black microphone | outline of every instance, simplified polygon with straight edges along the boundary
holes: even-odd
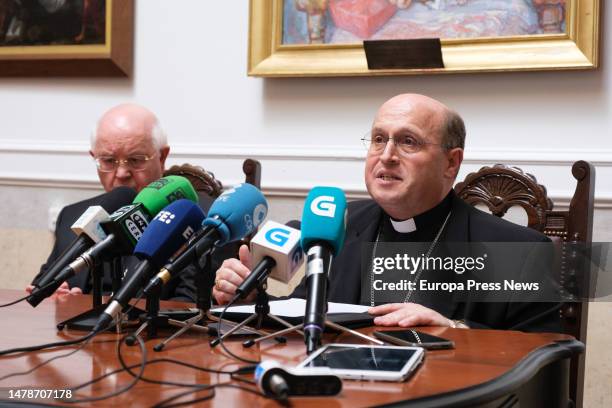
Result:
[[[301,245],[307,255],[306,274],[306,281],[307,295],[304,319],[304,331],[307,353],[310,354],[320,346],[327,312],[327,294],[328,278],[333,256],[337,255],[343,246],[345,233],[346,198],[342,190],[332,187],[315,187],[309,193],[306,199],[302,216]]]
[[[93,202],[99,202],[98,206],[90,206],[75,222],[71,228],[78,236],[70,245],[50,266],[44,273],[35,279],[32,283],[35,288],[32,293],[33,295],[45,288],[54,281],[58,274],[80,255],[90,248],[104,239],[106,235],[100,226],[101,223],[109,220],[109,213],[112,213],[123,206],[132,202],[136,195],[135,189],[127,187],[119,187],[109,192],[93,198]],[[47,296],[37,296],[26,299],[34,307]],[[54,288],[51,293],[56,289]]]
[[[185,199],[181,199],[170,204],[166,207],[153,219],[135,247],[134,254],[141,260],[127,280],[122,285],[118,292],[114,294],[109,304],[100,317],[93,331],[103,330],[112,321],[144,285],[154,271],[158,270],[178,248],[186,242],[200,225],[205,216],[203,212],[197,204]]]
[[[293,220],[284,225],[273,221],[268,221],[251,240],[251,249],[253,261],[256,265],[242,283],[236,290],[237,299],[244,299],[269,276],[285,283],[289,282],[303,262],[303,253],[300,246],[300,231],[292,226],[300,227],[300,222]]]
[[[83,273],[91,269],[101,260],[131,254],[136,244],[148,226],[150,219],[169,203],[182,197],[185,197],[197,203],[197,194],[188,180],[180,176],[167,176],[149,184],[134,198],[132,204],[123,206],[113,212],[108,219],[100,223],[101,228],[106,235],[103,239],[78,256],[62,269],[52,280],[38,291],[32,293],[27,301],[34,307],[51,294],[66,280],[78,274]]]
[[[281,366],[278,362],[271,360],[262,361],[256,368],[255,373],[255,380],[259,389],[267,396],[281,400],[285,400],[290,396],[330,396],[337,395],[342,389],[342,381],[338,376],[332,373],[330,369],[326,367],[308,368],[302,368],[298,367],[292,368]]]

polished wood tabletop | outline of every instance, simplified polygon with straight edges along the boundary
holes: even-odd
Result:
[[[505,375],[528,356],[544,348],[573,339],[569,336],[558,334],[537,334],[512,331],[478,330],[424,327],[419,330],[454,340],[456,348],[451,350],[428,351],[423,364],[411,378],[401,383],[344,380],[342,393],[332,398],[292,398],[293,406],[316,407],[352,407],[377,405],[438,395],[484,384]],[[68,295],[55,299],[47,299],[35,309],[26,302],[0,309],[0,350],[78,338],[85,332],[67,330],[57,331],[56,324],[91,307],[91,297],[84,295]],[[0,382],[1,397],[6,399],[8,390],[23,388],[50,389],[68,389],[121,367],[117,355],[117,344],[121,334],[105,333],[95,337],[86,347],[71,356],[54,361],[26,375],[8,378]],[[171,343],[161,352],[154,352],[153,347],[159,339],[146,340],[148,360],[170,358],[203,367],[229,371],[245,365],[227,357],[219,347],[211,349],[208,335],[191,331]],[[247,349],[242,347],[242,339],[228,340],[225,344],[235,353],[250,359],[272,359],[293,366],[305,358],[305,346],[300,335],[291,335],[285,345],[271,340]],[[207,384],[230,383],[254,389],[255,386],[233,380],[226,374],[211,374],[165,362],[147,365],[144,376],[151,379],[201,385]],[[150,406],[187,389],[182,387],[154,384],[140,381],[130,391],[110,399],[78,406]],[[268,407],[280,406],[278,402],[239,389],[226,387],[216,389],[214,398],[200,405],[226,408],[233,406]],[[74,350],[75,346],[65,348],[0,357],[0,377],[10,373],[24,371],[49,358]],[[97,396],[119,390],[133,379],[129,374],[122,372],[78,391],[76,397]],[[138,346],[124,346],[121,352],[128,364],[139,363],[141,356]],[[362,343],[359,339],[343,334],[335,336],[326,336],[325,342]],[[0,305],[24,295],[20,291],[0,290]],[[184,304],[163,302],[162,307],[184,307]],[[366,328],[359,331],[370,334],[373,328]],[[44,400],[50,404],[60,404],[51,400]],[[196,396],[204,396],[207,392],[199,392]],[[161,336],[172,333],[164,331]]]

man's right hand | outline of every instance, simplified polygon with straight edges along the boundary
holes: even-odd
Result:
[[[78,287],[70,288],[67,282],[63,282],[53,294],[53,295],[48,298],[54,299],[62,295],[74,295],[83,294],[82,290]],[[35,287],[32,285],[28,285],[25,289],[28,294],[31,294]]]
[[[221,266],[216,272],[215,284],[213,290],[213,295],[219,305],[227,304],[233,298],[238,287],[251,272],[251,254],[247,245],[242,245],[239,249],[239,260],[234,258],[226,259]],[[256,295],[255,291],[244,300],[248,302],[253,300]]]

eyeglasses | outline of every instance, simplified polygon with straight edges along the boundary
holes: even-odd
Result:
[[[118,160],[111,156],[102,156],[94,158],[94,160],[99,171],[104,172],[112,172],[116,170],[120,165],[124,165],[131,170],[136,171],[140,171],[144,170],[149,160],[153,159],[156,155],[151,156],[143,155],[135,155],[123,160]]]
[[[401,136],[397,136],[391,139],[400,152],[406,154],[412,154],[418,152],[426,145],[442,146],[442,144],[427,142],[418,139],[410,135],[403,135]],[[369,133],[361,139],[365,147],[372,153],[379,154],[384,151],[390,139],[390,137],[379,134],[374,134],[370,135]]]

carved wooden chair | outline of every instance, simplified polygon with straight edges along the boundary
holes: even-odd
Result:
[[[204,210],[208,211],[212,203],[223,191],[223,186],[221,182],[215,178],[214,174],[200,167],[189,164],[183,164],[173,166],[164,172],[164,176],[171,175],[177,175],[185,177],[189,180],[198,194],[201,206]],[[245,182],[251,184],[260,189],[261,175],[261,164],[256,160],[248,158],[244,160],[242,168],[245,175]],[[249,243],[252,236],[243,239],[241,243]]]
[[[525,173],[520,169],[499,164],[489,167],[483,167],[478,172],[472,173],[454,187],[456,194],[471,205],[484,204],[496,216],[503,217],[511,206],[521,206],[527,214],[529,227],[537,230],[557,241],[568,243],[579,242],[588,243],[592,242],[592,235],[594,200],[595,169],[589,162],[579,161],[573,164],[572,173],[577,182],[576,188],[567,212],[554,210],[552,201],[547,196],[546,188],[538,183],[533,175]],[[565,303],[560,311],[564,332],[572,335],[586,344],[588,302]],[[584,378],[584,354],[573,358],[570,367],[570,396],[577,406],[582,406]],[[585,279],[576,271],[580,269],[572,261],[570,252],[562,259],[561,278],[575,283],[579,279]]]
[[[187,164],[173,166],[164,172],[164,176],[171,175],[177,175],[185,177],[189,180],[196,191],[202,195],[215,199],[222,193],[223,189],[222,183],[216,179],[213,173],[206,170],[199,166]],[[245,182],[260,188],[261,174],[261,165],[258,161],[251,159],[246,159],[243,163],[243,172],[245,175]]]

